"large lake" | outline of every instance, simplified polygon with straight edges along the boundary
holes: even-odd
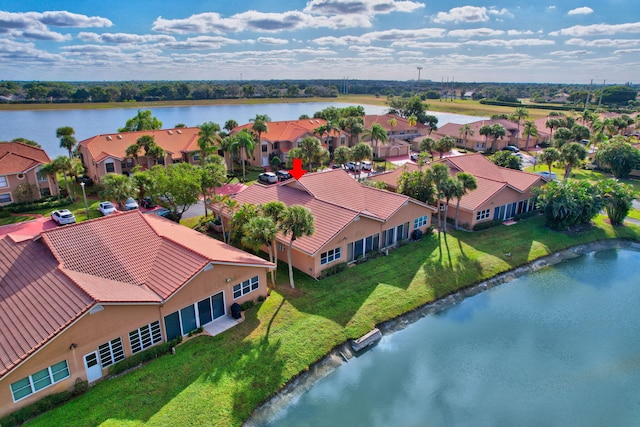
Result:
[[[117,132],[118,128],[123,127],[128,119],[136,115],[138,107],[129,108],[74,110],[62,110],[40,111],[35,110],[19,111],[0,111],[0,141],[9,141],[15,138],[21,137],[33,140],[41,144],[50,157],[54,158],[59,155],[66,154],[65,150],[59,148],[59,141],[55,136],[55,132],[58,127],[67,126],[73,127],[78,141],[100,134]],[[246,123],[258,114],[266,114],[274,121],[298,119],[303,113],[310,116],[330,106],[343,107],[353,104],[330,102],[320,102],[316,103],[286,103],[266,104],[191,106],[148,108],[163,124],[163,128],[170,128],[180,123],[190,126],[196,126],[208,121],[216,122],[222,127],[227,120],[232,119],[241,124]],[[479,117],[443,113],[429,112],[439,118],[439,127],[449,122],[463,124],[482,119]],[[362,105],[368,114],[385,114],[389,107],[380,106]]]
[[[522,426],[640,426],[640,252],[629,250],[608,250],[589,254],[537,272],[472,297],[436,315],[428,316],[400,331],[384,337],[375,347],[338,368],[263,425],[272,426]]]

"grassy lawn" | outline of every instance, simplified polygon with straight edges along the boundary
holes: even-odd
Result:
[[[166,355],[125,376],[101,382],[83,396],[30,422],[31,426],[71,425],[78,426],[128,426],[191,425],[239,426],[261,402],[270,397],[287,382],[345,340],[361,336],[380,322],[393,318],[451,292],[561,249],[586,242],[619,237],[640,240],[640,228],[632,225],[613,229],[602,217],[597,217],[594,228],[578,234],[557,233],[546,228],[542,217],[534,217],[509,227],[503,226],[475,233],[453,231],[449,235],[426,235],[422,241],[407,244],[384,256],[350,268],[345,272],[318,282],[301,274],[296,275],[296,290],[288,289],[285,264],[279,269],[277,286],[265,302],[247,311],[245,322],[217,337],[201,336],[190,340],[178,347],[175,355]]]
[[[9,225],[18,223],[32,220],[36,218],[37,217],[27,214],[21,214],[19,215],[15,215],[5,218],[0,218],[0,226]]]

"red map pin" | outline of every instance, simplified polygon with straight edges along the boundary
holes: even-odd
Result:
[[[302,168],[302,160],[300,159],[293,159],[293,169],[289,170],[289,173],[297,180],[299,180],[307,171],[303,169]]]

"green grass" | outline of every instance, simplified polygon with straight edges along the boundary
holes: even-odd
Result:
[[[13,215],[6,218],[0,218],[0,226],[9,225],[18,223],[32,220],[36,218],[37,217],[27,214],[22,214],[20,215]]]
[[[606,178],[610,178],[613,176],[601,171],[577,168],[572,170],[571,177],[572,179],[581,180],[586,180],[593,183]],[[640,180],[634,179],[622,179],[618,181],[630,185],[636,192],[640,193]],[[548,167],[545,165],[536,165],[535,170],[533,166],[526,167],[524,170],[528,172],[533,172],[548,171]],[[556,178],[560,180],[564,178],[564,169],[554,166],[550,169],[556,174]]]
[[[613,238],[640,239],[640,227],[632,225],[614,228],[607,224],[603,217],[598,217],[590,230],[572,234],[554,232],[544,226],[543,217],[534,217],[509,227],[503,226],[477,233],[461,232],[425,236],[422,241],[405,245],[385,256],[351,267],[343,273],[319,282],[297,273],[295,290],[288,288],[285,265],[278,270],[278,285],[266,301],[246,311],[246,321],[217,337],[199,336],[179,346],[175,355],[164,356],[127,375],[99,383],[85,395],[30,422],[30,426],[72,425],[77,426],[150,426],[169,425],[192,426],[240,426],[259,404],[263,402],[290,380],[345,340],[361,336],[380,322],[391,319],[444,295],[564,248],[587,242]]]

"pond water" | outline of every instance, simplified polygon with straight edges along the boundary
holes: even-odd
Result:
[[[66,150],[60,149],[58,140],[55,136],[55,132],[58,127],[67,126],[73,127],[78,141],[100,134],[117,132],[118,128],[123,127],[128,119],[136,115],[138,107],[134,106],[127,108],[76,110],[63,110],[41,111],[34,110],[18,111],[0,111],[0,141],[9,141],[20,136],[38,142],[52,158],[66,154]],[[181,123],[192,127],[208,121],[216,122],[222,127],[227,120],[232,119],[241,124],[246,123],[258,114],[266,114],[274,121],[298,119],[303,113],[310,116],[330,106],[343,107],[353,104],[330,102],[309,103],[242,104],[235,105],[184,106],[149,108],[155,117],[162,121],[164,128],[169,128]],[[481,117],[469,116],[446,113],[431,113],[439,118],[439,126],[452,122],[463,124],[482,119]],[[367,114],[385,114],[389,108],[382,106],[363,105]]]
[[[640,256],[640,252],[629,250],[606,250],[585,255],[554,267],[541,270],[477,295],[437,314],[428,316],[402,330],[384,337],[375,347],[339,367],[270,419],[256,422],[264,426],[557,426],[623,426],[640,425]]]

